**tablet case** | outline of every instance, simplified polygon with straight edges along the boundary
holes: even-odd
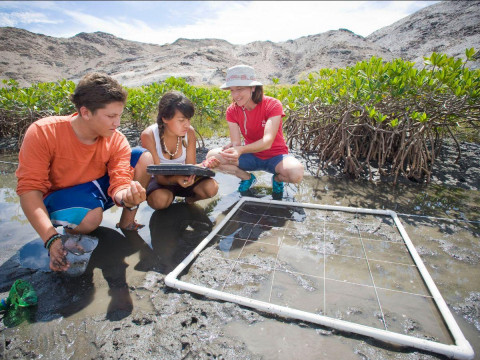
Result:
[[[193,175],[200,176],[215,177],[215,172],[210,169],[194,165],[188,164],[160,164],[158,165],[147,165],[147,173],[154,175],[188,175],[186,176]]]

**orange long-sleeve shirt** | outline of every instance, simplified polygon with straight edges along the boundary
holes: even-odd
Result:
[[[119,191],[130,186],[130,182],[133,178],[133,169],[130,165],[130,159],[131,149],[125,136],[117,131],[110,137],[99,137],[94,144],[88,145],[81,143],[75,134],[70,121],[76,114],[68,116],[57,116],[41,119],[30,125],[26,132],[19,154],[19,164],[16,174],[18,180],[17,187],[17,194],[21,195],[32,190],[40,190],[45,196],[54,191],[64,188],[92,181],[103,176],[108,172],[110,179],[110,186],[107,194],[112,197]]]

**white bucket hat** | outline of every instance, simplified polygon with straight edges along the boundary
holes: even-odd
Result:
[[[228,69],[227,72],[226,81],[220,88],[224,90],[228,90],[232,86],[262,86],[263,84],[256,80],[255,72],[252,66],[244,65],[237,65]]]

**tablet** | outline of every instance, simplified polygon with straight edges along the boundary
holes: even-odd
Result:
[[[215,172],[208,168],[206,168],[189,164],[161,164],[157,165],[147,165],[147,173],[154,175],[187,175],[187,176],[191,175],[212,177],[215,176]]]

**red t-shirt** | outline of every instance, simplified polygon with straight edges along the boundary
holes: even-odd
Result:
[[[245,113],[240,106],[233,103],[229,106],[226,112],[226,117],[227,121],[238,124],[241,132],[245,140],[245,146],[261,139],[264,135],[265,125],[267,120],[273,117],[278,116],[284,117],[285,115],[281,102],[275,98],[264,96],[261,102],[257,104],[253,110],[249,110],[245,109]],[[271,148],[260,152],[254,153],[254,155],[261,159],[268,159],[281,154],[288,154],[288,149],[283,134],[283,122],[281,119],[279,128]],[[245,128],[245,115],[247,119]]]

